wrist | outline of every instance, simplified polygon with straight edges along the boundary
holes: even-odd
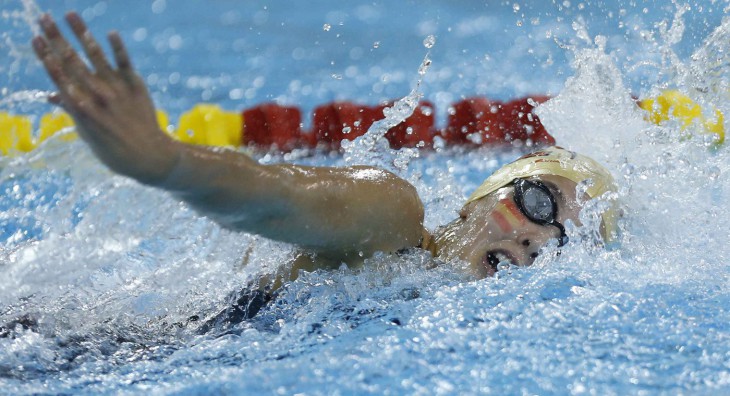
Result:
[[[171,142],[167,146],[164,162],[160,164],[161,170],[158,177],[149,184],[155,187],[167,190],[174,190],[181,189],[186,176],[190,177],[190,160],[189,145],[185,144],[171,138]]]

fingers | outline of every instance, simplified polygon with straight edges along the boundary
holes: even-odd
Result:
[[[92,103],[103,106],[108,102],[108,99],[114,95],[102,84],[95,84],[93,80],[86,84],[79,85],[75,79],[70,77],[62,66],[62,60],[52,51],[45,38],[38,36],[33,39],[32,44],[37,56],[41,61],[48,74],[60,91],[51,95],[48,99],[50,103],[62,106],[71,113],[76,113],[77,110]],[[87,96],[91,92],[91,97]]]
[[[60,106],[69,113],[73,115],[78,115],[80,111],[93,102],[85,99],[85,95],[80,87],[75,84],[72,78],[71,79],[61,65],[61,59],[49,49],[46,39],[39,36],[34,38],[32,42],[36,55],[41,61],[51,79],[58,88],[60,92],[55,92],[49,95],[47,99],[49,103]],[[98,98],[95,102],[101,102]]]
[[[116,64],[120,73],[129,81],[133,81],[134,75],[134,71],[128,54],[121,38],[117,32],[111,32],[108,37],[110,43],[112,48]]]
[[[92,74],[72,47],[60,32],[56,24],[48,14],[44,14],[40,19],[40,24],[45,36],[45,41],[51,52],[56,53],[61,60],[60,65],[65,68],[67,74],[80,76],[81,83],[87,80]],[[106,58],[101,47],[88,30],[85,23],[77,13],[71,12],[67,14],[66,19],[75,35],[78,39],[90,61],[96,70],[99,76],[103,78],[108,77],[115,71]],[[119,73],[128,81],[132,81],[135,74],[128,54],[121,38],[117,32],[111,32],[108,38],[112,48],[114,57]]]
[[[34,50],[51,78],[59,89],[59,95],[48,99],[53,103],[74,109],[91,106],[104,107],[120,93],[119,89],[135,89],[137,80],[128,54],[118,33],[110,33],[109,37],[117,67],[117,71],[108,61],[101,47],[88,30],[85,24],[78,14],[71,12],[66,18],[74,34],[79,40],[96,72],[89,69],[69,43],[62,35],[53,19],[47,14],[43,15],[39,21],[44,35],[33,39]]]
[[[80,16],[74,12],[67,13],[66,19],[75,35],[81,44],[87,56],[94,67],[101,77],[106,77],[111,73],[112,69],[103,52],[102,48],[90,33]]]
[[[62,60],[61,65],[69,75],[74,75],[83,80],[91,73],[73,48],[62,35],[52,18],[47,13],[40,18],[40,25],[44,33],[47,45],[50,51],[54,52]]]
[[[58,58],[50,49],[46,40],[42,37],[39,36],[34,38],[32,42],[34,50],[37,56],[41,61],[43,63],[44,67],[54,83],[59,88],[62,97],[65,92],[66,93],[71,91],[71,84],[65,72],[62,67]]]

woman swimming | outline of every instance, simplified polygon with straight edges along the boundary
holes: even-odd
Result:
[[[114,171],[148,185],[167,191],[226,228],[255,234],[296,245],[304,251],[290,272],[295,277],[299,269],[337,268],[342,262],[357,265],[376,252],[395,252],[410,248],[426,249],[444,261],[463,260],[477,277],[491,276],[496,272],[498,263],[505,261],[522,266],[531,265],[541,250],[553,239],[559,247],[568,242],[564,224],[569,221],[580,225],[578,215],[586,198],[595,198],[615,189],[610,173],[592,159],[554,146],[525,156],[495,172],[467,201],[456,220],[431,234],[423,225],[424,209],[415,188],[404,180],[385,170],[367,166],[340,167],[311,167],[288,164],[262,165],[240,152],[181,144],[159,129],[152,101],[142,80],[135,72],[119,35],[115,32],[108,34],[116,65],[110,63],[77,13],[69,13],[66,19],[90,61],[91,67],[87,66],[62,35],[51,17],[45,14],[39,21],[44,35],[33,38],[33,48],[59,91],[48,99],[66,110],[75,120],[79,134],[101,161]],[[606,242],[615,235],[615,217],[609,209],[601,217],[600,234]],[[273,290],[290,276],[277,274],[265,282]],[[585,196],[578,196],[575,189],[585,183]]]

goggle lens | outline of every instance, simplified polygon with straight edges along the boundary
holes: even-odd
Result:
[[[553,208],[553,201],[551,196],[547,192],[537,188],[529,188],[524,191],[522,200],[527,217],[532,220],[536,220],[540,222],[549,222],[556,217]]]
[[[557,217],[558,206],[554,196],[546,186],[538,181],[530,181],[523,179],[515,179],[513,182],[515,191],[514,196],[514,201],[521,212],[531,221],[541,225],[552,225],[559,229],[560,235],[558,242],[558,248],[564,245],[569,241],[563,225],[556,221]]]

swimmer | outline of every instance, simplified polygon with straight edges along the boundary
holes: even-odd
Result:
[[[578,226],[581,203],[615,189],[612,175],[594,160],[554,146],[525,156],[495,172],[469,198],[454,221],[432,233],[423,227],[424,209],[415,188],[404,180],[385,170],[370,166],[334,167],[312,167],[288,164],[263,165],[240,152],[184,144],[174,140],[157,126],[154,106],[143,80],[136,73],[119,34],[113,31],[108,37],[113,52],[114,64],[110,63],[80,17],[72,12],[65,17],[90,62],[88,67],[62,34],[49,14],[39,18],[42,34],[31,41],[35,52],[58,90],[48,100],[60,106],[74,118],[79,134],[100,160],[113,171],[168,192],[227,229],[255,234],[296,245],[304,252],[296,261],[289,275],[278,274],[267,280],[269,291],[297,274],[298,269],[338,268],[342,262],[357,266],[376,252],[396,252],[411,248],[424,248],[443,261],[465,260],[476,277],[488,277],[496,272],[498,263],[508,261],[517,266],[529,266],[551,240],[558,248],[568,242],[564,224],[570,220]],[[603,213],[600,232],[605,242],[611,240],[615,232],[615,217],[612,210]],[[584,196],[576,196],[576,185],[586,182],[588,187]],[[258,295],[244,300],[244,306],[254,300],[266,300],[267,296]]]

